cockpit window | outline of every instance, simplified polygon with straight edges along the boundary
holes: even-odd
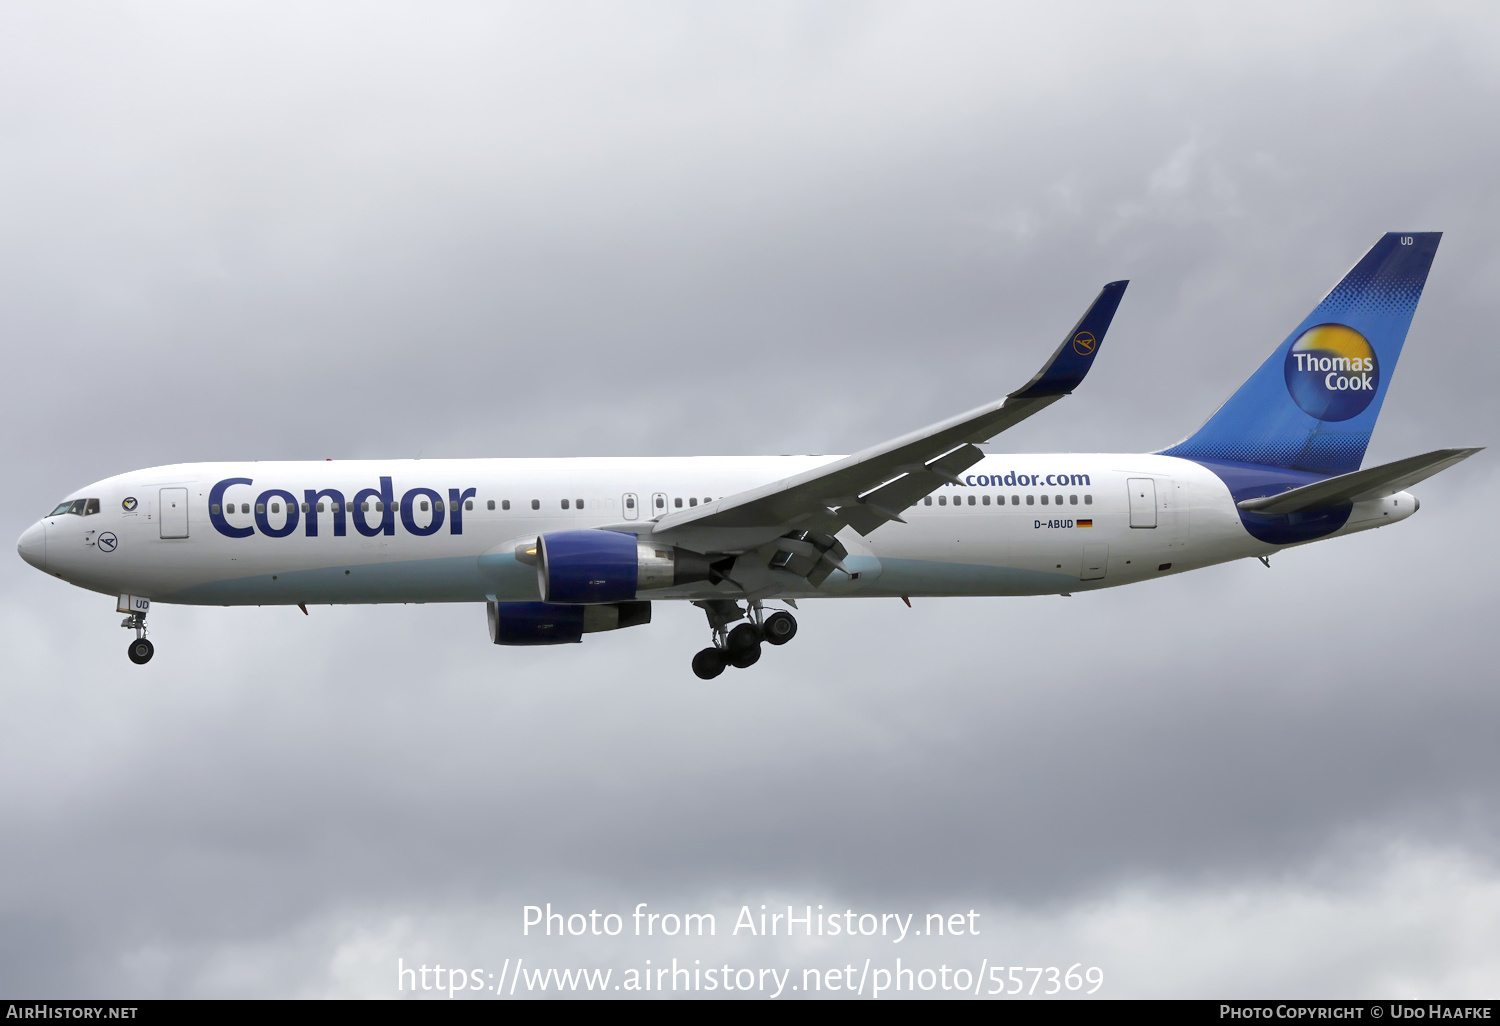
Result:
[[[96,498],[81,498],[75,500],[71,500],[60,503],[48,516],[55,516],[70,514],[84,516],[100,513],[100,500]]]

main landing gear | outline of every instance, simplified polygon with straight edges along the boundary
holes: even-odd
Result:
[[[138,665],[143,665],[151,660],[154,653],[154,646],[146,637],[147,631],[145,623],[145,614],[137,612],[127,616],[121,623],[121,627],[136,630],[136,638],[129,645],[127,652],[131,661]]]
[[[767,616],[759,600],[747,603],[748,611],[735,602],[727,600],[707,600],[693,603],[705,610],[714,639],[713,645],[698,652],[692,660],[693,671],[700,679],[709,680],[718,677],[726,667],[747,668],[760,660],[763,643],[780,646],[790,640],[797,633],[797,623],[792,614],[778,609]],[[748,621],[728,630],[727,624],[748,617]]]

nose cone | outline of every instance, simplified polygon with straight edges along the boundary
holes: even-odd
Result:
[[[18,551],[22,559],[37,569],[46,571],[45,523],[38,522],[26,530],[20,538],[18,544]]]

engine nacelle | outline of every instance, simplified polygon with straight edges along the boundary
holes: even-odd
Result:
[[[521,646],[579,643],[583,634],[605,631],[646,624],[651,620],[651,602],[630,602],[594,605],[570,605],[539,602],[488,602],[487,608],[490,637],[493,644]]]
[[[622,602],[636,599],[637,593],[717,578],[707,556],[668,546],[655,545],[632,534],[604,530],[592,529],[554,532],[539,536],[534,544],[524,543],[516,548],[517,560],[536,564],[539,587],[544,602],[585,604]]]

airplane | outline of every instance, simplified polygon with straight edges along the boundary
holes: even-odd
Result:
[[[804,598],[1073,595],[1251,557],[1265,561],[1283,549],[1394,524],[1420,508],[1408,488],[1481,450],[1445,449],[1362,470],[1361,464],[1442,233],[1386,233],[1197,432],[1149,454],[986,454],[979,446],[1077,389],[1095,361],[1129,282],[1107,283],[1039,371],[1019,389],[985,405],[848,456],[407,460],[179,464],[134,471],[94,483],[70,495],[22,534],[17,547],[24,561],[71,584],[116,597],[134,664],[153,658],[145,622],[152,603],[238,606],[435,602],[485,603],[491,642],[500,646],[578,643],[584,635],[648,624],[654,601],[687,601],[705,611],[712,642],[692,658],[692,671],[704,680],[757,663],[765,645],[782,646],[798,633],[792,610]]]

